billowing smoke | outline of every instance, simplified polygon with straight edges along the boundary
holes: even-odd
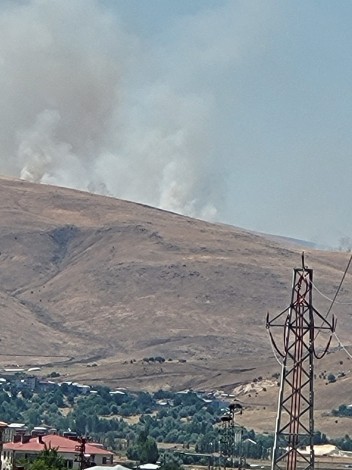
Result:
[[[111,195],[149,204],[169,210],[209,219],[216,217],[217,210],[214,186],[216,178],[214,150],[210,147],[209,127],[212,99],[205,93],[192,91],[181,84],[180,71],[170,66],[172,59],[165,60],[169,53],[164,47],[151,51],[136,35],[126,32],[118,19],[118,8],[113,13],[94,0],[34,0],[5,2],[0,8],[0,117],[0,172],[35,182],[49,183]]]
[[[341,90],[348,89],[348,71],[342,55],[336,55],[330,44],[342,51],[347,46],[338,28],[324,29],[329,13],[328,8],[309,7],[304,1],[293,7],[290,2],[250,0],[0,0],[0,174],[106,194],[210,220],[220,220],[260,231],[286,234],[300,238],[322,238],[346,221],[343,204],[337,203],[325,189],[333,176],[339,189],[334,197],[349,200],[348,174],[343,163],[349,151],[346,101]],[[314,208],[304,219],[296,204],[296,186],[301,180],[302,167],[312,179],[310,199]],[[340,155],[334,172],[322,173],[331,163],[331,155]],[[310,19],[316,16],[317,34],[311,35]],[[332,100],[323,100],[327,82]],[[330,219],[329,228],[325,224],[327,209]],[[325,77],[321,84],[315,77]]]

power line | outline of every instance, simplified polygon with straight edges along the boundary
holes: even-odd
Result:
[[[348,302],[344,303],[342,302],[338,302],[336,299],[338,295],[343,283],[348,271],[352,261],[352,255],[351,255],[348,262],[345,270],[342,277],[339,285],[337,289],[333,298],[334,299],[331,299],[325,295],[312,283],[313,288],[321,295],[331,302],[330,306],[325,316],[325,320],[331,311],[334,304],[335,303],[342,305],[352,305],[352,302]],[[336,332],[334,330],[333,335],[337,341],[338,344],[343,350],[347,355],[348,357],[352,359],[352,356],[341,341]],[[315,338],[315,340],[318,335],[320,331],[319,329],[318,331]]]
[[[333,334],[338,343],[339,346],[344,350],[348,357],[352,359],[352,356],[348,351],[339,338],[336,333],[335,331]]]
[[[342,277],[339,285],[337,289],[334,297],[329,308],[325,317],[326,318],[329,314],[335,302],[341,288],[347,273],[349,268],[352,261],[352,254],[349,259],[348,263]]]
[[[312,285],[313,287],[317,292],[319,294],[326,299],[331,302],[333,302],[333,299],[332,299],[319,290],[317,286],[312,282]],[[335,299],[335,303],[341,305],[352,305],[352,301],[344,302],[340,302],[336,300]]]
[[[352,261],[352,255],[351,255],[348,262],[345,270],[342,277],[339,285],[332,300],[329,308],[322,322],[322,324],[321,326],[318,330],[316,334],[314,339],[316,340],[316,339],[319,334],[320,330],[332,309],[343,283]],[[312,283],[311,283],[312,285],[314,284]]]
[[[271,342],[271,338],[270,333],[268,327],[267,329],[270,341],[269,342],[270,345],[275,359],[280,366],[281,367],[282,367],[282,363],[279,358],[276,351],[274,345],[272,340]]]

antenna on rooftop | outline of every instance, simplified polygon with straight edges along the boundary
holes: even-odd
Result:
[[[312,299],[313,271],[305,265],[304,253],[302,253],[302,266],[293,270],[293,280],[290,306],[270,320],[267,314],[266,324],[273,347],[282,360],[282,367],[273,452],[271,470],[296,470],[298,464],[302,470],[314,470],[314,415],[314,389],[313,385],[314,373],[314,358],[320,359],[327,353],[336,324],[333,316],[330,323],[314,308]],[[330,332],[330,337],[320,356],[316,351],[315,340],[318,332],[323,330]],[[274,339],[272,331],[275,327],[283,332],[283,343],[280,348]],[[321,326],[316,326],[317,320]],[[304,452],[306,447],[308,451]]]
[[[75,447],[76,456],[75,461],[78,462],[79,468],[79,470],[83,470],[91,466],[90,463],[90,456],[86,454],[86,446],[87,440],[85,437],[81,437],[78,439],[79,445],[78,443]]]

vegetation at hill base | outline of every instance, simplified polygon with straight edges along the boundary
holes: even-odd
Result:
[[[205,400],[198,394],[192,391],[177,393],[161,390],[155,393],[112,392],[108,387],[102,386],[96,387],[93,393],[82,394],[65,383],[55,386],[52,391],[34,392],[28,389],[19,390],[14,384],[7,383],[0,392],[0,418],[8,422],[25,422],[28,426],[29,430],[36,426],[45,425],[55,428],[60,432],[70,429],[80,435],[84,435],[95,441],[100,442],[110,449],[127,455],[129,459],[141,462],[152,462],[161,461],[165,464],[208,464],[209,456],[219,453],[221,444],[220,418],[226,410],[221,402]],[[235,454],[257,459],[265,459],[270,457],[270,450],[273,444],[273,435],[256,433],[252,430],[243,430],[242,443],[236,445]],[[344,450],[352,450],[352,442],[348,436],[334,441],[327,438],[325,434],[317,432],[315,436],[315,444],[335,443]],[[334,413],[350,413],[349,408],[342,404]],[[167,449],[162,444],[175,444],[175,448]],[[41,470],[37,468],[28,470]]]
[[[214,402],[209,403],[193,392],[177,393],[161,390],[152,395],[146,392],[134,393],[112,393],[108,387],[96,387],[95,393],[81,394],[65,384],[58,386],[52,391],[35,393],[25,389],[20,391],[8,383],[0,393],[0,415],[3,420],[10,422],[25,422],[30,429],[43,424],[54,427],[60,432],[70,429],[80,435],[87,435],[95,441],[99,441],[112,450],[124,452],[133,460],[154,462],[162,457],[167,464],[183,462],[191,463],[195,460],[202,461],[201,457],[194,458],[191,453],[201,453],[219,452],[219,433],[218,424],[224,411]],[[248,436],[257,438],[258,445],[253,449],[246,449],[252,454],[260,457],[266,455],[272,443],[272,436],[256,436],[252,430]],[[176,454],[157,448],[157,443],[180,444],[184,450]]]

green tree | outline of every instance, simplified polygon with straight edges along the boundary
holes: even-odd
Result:
[[[331,383],[336,382],[336,378],[334,374],[330,373],[329,375],[328,373],[327,379],[329,383]]]
[[[136,444],[132,446],[127,449],[127,454],[128,458],[134,460],[138,460],[142,463],[156,463],[159,457],[159,454],[156,442],[152,437],[148,436],[148,429],[143,429],[139,434],[137,438]]]
[[[163,464],[160,468],[160,470],[182,470],[183,468],[180,464],[174,461],[172,462],[167,462]]]
[[[158,459],[159,455],[157,446],[156,442],[153,438],[149,437],[148,437],[143,445],[141,446],[140,451],[139,460],[143,463],[156,463]]]
[[[115,441],[115,435],[113,431],[110,431],[106,433],[105,438],[105,443],[107,447],[113,450],[114,450],[116,446]]]
[[[28,466],[28,470],[64,470],[66,467],[64,459],[58,454],[58,450],[56,448],[52,448],[44,443],[44,449],[39,453],[37,458],[31,462]]]

